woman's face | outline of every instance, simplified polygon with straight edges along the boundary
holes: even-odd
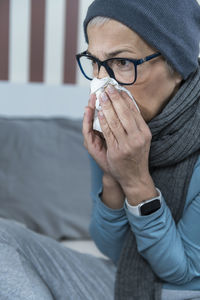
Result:
[[[172,74],[161,56],[140,65],[137,68],[138,73],[137,80],[132,86],[125,86],[131,93],[135,99],[139,107],[145,121],[149,121],[160,112],[179,87],[182,78],[175,72]],[[152,48],[134,32],[126,26],[114,20],[110,20],[102,25],[89,25],[87,30],[89,43],[88,50],[91,54],[101,60],[105,60],[112,57],[118,57],[138,59],[143,58],[158,51]],[[101,67],[98,78],[102,78],[108,76],[108,75],[104,67]]]

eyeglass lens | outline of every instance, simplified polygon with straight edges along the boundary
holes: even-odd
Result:
[[[113,70],[116,80],[122,83],[126,83],[128,84],[134,82],[135,78],[135,68],[134,63],[128,60],[124,59],[115,59],[115,58],[107,61],[107,65]],[[95,77],[98,77],[99,70],[98,63],[93,59],[89,57],[85,56],[81,57],[80,61],[82,68],[88,78],[92,79]]]

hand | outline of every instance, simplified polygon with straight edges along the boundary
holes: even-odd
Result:
[[[124,194],[119,184],[112,176],[109,169],[107,159],[107,149],[106,142],[102,135],[97,132],[93,130],[93,124],[95,109],[96,96],[93,94],[90,98],[88,105],[85,110],[83,121],[83,127],[84,145],[90,154],[95,160],[99,165],[104,172],[103,178],[103,182],[102,201],[109,207],[113,209],[118,209],[123,207],[124,201]]]
[[[150,175],[148,167],[149,153],[151,142],[151,133],[149,128],[132,101],[125,92],[122,93],[118,91],[112,86],[106,88],[106,92],[102,94],[101,101],[102,110],[99,114],[99,120],[106,142],[107,148],[106,152],[107,162],[107,168],[114,178],[119,182],[131,204],[136,205],[142,201],[148,199],[157,195],[157,193],[152,179]]]
[[[88,105],[85,109],[85,112],[83,120],[83,127],[84,145],[86,149],[87,149],[89,153],[95,160],[103,171],[108,175],[109,171],[107,160],[107,154],[106,156],[107,149],[105,139],[97,132],[93,130],[93,123],[95,111],[96,95],[92,93],[89,100]]]

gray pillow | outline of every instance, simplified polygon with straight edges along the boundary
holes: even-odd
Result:
[[[64,238],[76,239],[89,237],[88,230],[91,209],[90,190],[90,172],[88,155],[83,146],[83,139],[81,131],[81,120],[61,119],[56,118],[52,119],[40,119],[6,118],[0,117],[0,217],[10,218],[24,223],[33,230],[60,240]]]

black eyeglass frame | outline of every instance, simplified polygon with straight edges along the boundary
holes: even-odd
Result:
[[[86,57],[97,62],[98,66],[98,74],[102,65],[106,70],[110,77],[114,79],[119,83],[117,84],[126,85],[132,85],[136,82],[137,78],[137,66],[142,64],[155,58],[162,55],[161,54],[160,52],[157,52],[148,56],[144,57],[146,58],[136,59],[124,58],[119,57],[106,59],[107,60],[102,61],[97,58],[93,56],[88,54],[87,51],[85,51],[81,53],[76,55],[76,59],[78,63],[80,69],[82,73],[85,77],[86,78],[91,81],[93,78],[88,77],[84,71],[83,69],[80,61],[81,57]],[[123,83],[117,80],[113,71],[113,70],[109,67],[108,62],[114,59],[117,60],[125,60],[129,61],[133,63],[135,68],[135,78],[133,82],[131,83]]]

